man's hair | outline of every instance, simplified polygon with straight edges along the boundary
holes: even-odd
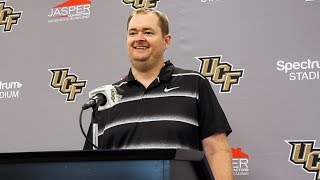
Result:
[[[159,20],[158,22],[162,32],[163,37],[164,36],[168,34],[169,34],[169,21],[167,16],[163,13],[157,10],[152,9],[148,8],[141,8],[132,12],[129,16],[127,22],[127,29],[128,31],[129,24],[133,16],[139,14],[143,14],[152,13],[156,14]]]

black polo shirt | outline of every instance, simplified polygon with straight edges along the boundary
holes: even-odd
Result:
[[[97,113],[99,125],[99,147],[106,149],[124,149],[177,148],[202,150],[201,140],[218,132],[225,132],[229,134],[231,130],[224,113],[207,79],[195,71],[185,70],[175,67],[171,62],[167,61],[156,79],[146,88],[139,82],[135,80],[130,69],[128,76],[120,81],[113,84],[116,88],[118,94],[122,97],[116,105],[109,109],[104,110]]]

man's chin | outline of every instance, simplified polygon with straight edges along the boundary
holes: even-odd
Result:
[[[132,61],[139,62],[144,62],[148,60],[148,58],[144,57],[141,57],[137,58],[132,58]]]

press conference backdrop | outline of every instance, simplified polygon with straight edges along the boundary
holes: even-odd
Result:
[[[18,0],[0,0],[0,115],[1,119],[0,132],[0,152],[43,151],[78,150],[82,148],[84,139],[79,129],[78,120],[81,107],[88,99],[88,92],[99,86],[116,82],[128,73],[130,65],[126,52],[126,22],[128,14],[135,9],[146,6],[166,12],[170,19],[170,32],[172,36],[172,42],[165,57],[179,67],[198,71],[208,78],[220,102],[233,129],[233,133],[229,137],[233,152],[233,167],[236,180],[279,179],[313,180],[320,179],[319,171],[320,167],[319,159],[320,139],[319,135],[320,43],[320,0],[266,0],[262,1],[252,0],[193,0],[187,1],[169,0],[110,0],[106,1],[88,0],[35,0],[31,2]],[[92,111],[88,110],[83,114],[84,126],[88,127]]]

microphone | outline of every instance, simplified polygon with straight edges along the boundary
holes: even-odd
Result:
[[[97,94],[91,98],[90,99],[89,101],[82,106],[82,109],[85,110],[91,107],[98,107],[102,105],[106,104],[107,100],[106,96],[104,95],[105,94],[99,93]]]
[[[87,109],[91,107],[98,107],[98,111],[101,111],[112,107],[119,101],[121,97],[117,92],[116,88],[112,85],[106,85],[97,88],[89,92],[89,94],[90,100],[82,106],[83,111],[84,110]]]

